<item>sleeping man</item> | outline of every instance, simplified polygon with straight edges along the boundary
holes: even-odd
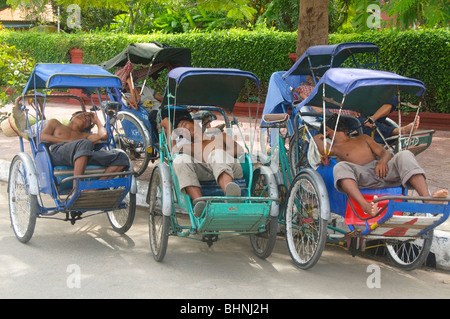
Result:
[[[64,125],[56,119],[49,120],[46,126],[42,131],[41,136],[41,140],[51,143],[49,150],[51,161],[54,166],[65,165],[74,167],[74,176],[83,175],[87,165],[97,165],[106,167],[105,173],[109,173],[120,172],[129,166],[129,160],[125,153],[115,150],[104,150],[94,151],[94,145],[99,142],[107,138],[107,133],[105,128],[95,113],[89,112],[82,112],[75,115],[71,120],[68,125]],[[97,133],[92,133],[86,132],[92,125],[97,126]]]
[[[226,196],[233,197],[241,196],[241,189],[233,180],[243,177],[243,172],[240,162],[236,159],[244,152],[241,146],[234,141],[232,137],[224,133],[219,134],[212,138],[206,138],[200,126],[194,123],[191,118],[187,117],[180,120],[172,134],[169,126],[165,124],[164,120],[160,122],[168,136],[174,136],[172,139],[172,153],[174,154],[173,167],[174,171],[178,178],[180,188],[182,192],[187,194],[193,200],[202,196],[200,184],[200,181],[216,180]],[[201,215],[206,205],[206,201],[198,201],[194,207],[194,213],[197,217]]]
[[[346,193],[356,201],[366,213],[372,216],[377,215],[378,211],[377,204],[367,202],[358,188],[363,188],[376,189],[381,188],[402,186],[416,189],[419,196],[428,197],[430,196],[426,181],[425,173],[416,161],[415,157],[411,152],[407,150],[399,152],[392,157],[390,153],[368,136],[363,134],[352,138],[345,133],[346,129],[344,123],[340,122],[338,125],[333,145],[330,152],[329,145],[326,146],[330,156],[335,156],[338,162],[335,166],[333,171],[335,187],[339,192]],[[326,121],[326,136],[333,139],[337,116],[333,116]],[[323,134],[318,134],[314,138],[321,154],[324,155],[323,144]],[[433,192],[432,197],[447,197],[449,191],[443,189]]]

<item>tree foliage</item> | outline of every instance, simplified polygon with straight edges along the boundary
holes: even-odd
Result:
[[[28,57],[27,55],[20,51],[14,46],[10,46],[0,43],[0,75],[1,73],[0,82],[0,107],[13,101],[16,96],[18,95],[31,74],[33,68],[35,63],[33,59]],[[14,91],[7,92],[10,88]]]
[[[393,1],[391,0],[386,3],[383,9],[387,14],[388,16],[393,17],[394,26],[406,29],[412,26],[419,26],[417,25],[432,27],[448,27],[450,15],[450,7],[448,1],[444,0],[397,0]]]

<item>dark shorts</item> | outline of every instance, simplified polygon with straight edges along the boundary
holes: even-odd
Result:
[[[95,165],[107,167],[112,166],[122,166],[129,167],[129,161],[127,155],[123,152],[116,150],[104,150],[94,151],[94,144],[86,139],[81,139],[70,142],[64,142],[51,145],[49,148],[51,160],[54,166],[74,166],[75,160],[81,156],[88,156],[88,165]]]

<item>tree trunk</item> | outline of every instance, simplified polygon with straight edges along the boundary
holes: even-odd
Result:
[[[300,0],[298,31],[296,54],[297,59],[305,52],[307,48],[313,45],[324,45],[328,44],[328,14],[329,0]]]

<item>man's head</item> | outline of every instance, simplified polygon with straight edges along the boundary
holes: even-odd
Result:
[[[88,131],[94,126],[92,121],[93,119],[93,113],[89,112],[78,111],[73,114],[72,113],[72,117],[70,121],[71,123],[75,123],[80,129],[82,131]]]
[[[325,121],[327,134],[325,135],[333,134],[334,130],[338,132],[342,132],[347,133],[349,132],[349,128],[344,119],[342,118],[341,117],[338,123],[337,122],[338,120],[338,116],[337,114],[333,114],[332,116]],[[323,122],[321,126],[319,132],[323,132]],[[336,122],[337,126],[336,128]]]
[[[195,121],[187,119],[180,121],[175,131],[176,135],[181,135],[186,138],[191,140],[192,142],[197,141],[201,141],[203,133],[202,129],[198,122],[200,121]]]

